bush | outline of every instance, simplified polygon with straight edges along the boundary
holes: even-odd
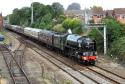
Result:
[[[82,28],[78,27],[77,27],[73,29],[72,32],[78,34],[82,34],[83,32],[82,33]]]
[[[62,25],[63,24],[58,24],[54,26],[53,29],[54,31],[59,32],[65,32],[65,30]]]
[[[76,19],[75,17],[75,19],[67,18],[67,19],[63,21],[62,25],[65,29],[66,30],[70,29],[74,32],[73,33],[81,34],[82,32],[82,27],[83,25],[81,20],[80,19]]]
[[[96,40],[97,47],[97,51],[102,52],[104,51],[103,46],[104,48],[103,44],[104,46],[103,41],[104,43],[103,38],[103,36],[94,28],[89,34],[89,35],[92,39]]]
[[[119,39],[113,42],[111,46],[110,53],[109,52],[110,56],[112,55],[113,58],[117,58],[116,57],[120,59],[121,61],[125,61],[125,36],[123,37],[122,37]]]

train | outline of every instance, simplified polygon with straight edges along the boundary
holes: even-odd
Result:
[[[42,43],[43,43],[51,48],[57,49],[59,51],[67,56],[71,57],[72,58],[76,58],[74,59],[81,63],[86,64],[96,65],[95,64],[95,63],[98,57],[97,55],[96,46],[96,42],[97,41],[93,40],[87,36],[82,36],[75,34],[61,33],[47,30],[41,29],[32,28],[28,27],[23,27],[15,25],[5,25],[5,28],[13,31],[24,35],[39,41]]]

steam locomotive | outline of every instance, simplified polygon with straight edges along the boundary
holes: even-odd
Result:
[[[13,31],[27,36],[35,39],[40,41],[48,46],[52,47],[50,48],[55,48],[63,53],[68,56],[71,57],[75,58],[78,61],[86,64],[90,63],[89,64],[95,65],[95,62],[97,58],[96,46],[96,42],[88,37],[89,36],[80,36],[76,34],[69,34],[56,32],[45,30],[33,28],[28,27],[24,28],[20,26],[14,25],[6,25],[6,28]]]

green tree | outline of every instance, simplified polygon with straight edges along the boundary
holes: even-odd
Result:
[[[14,25],[15,24],[20,25],[20,16],[19,11],[20,13],[19,8],[18,10],[17,8],[13,10],[13,14],[11,14],[9,18],[10,18],[10,23]]]
[[[72,29],[77,28],[82,28],[82,21],[79,19],[73,19],[70,25],[72,26]]]
[[[102,52],[103,52],[103,36],[101,35],[100,34],[95,28],[93,29],[92,30],[89,34],[89,35],[92,39],[96,40],[97,47],[97,51]]]
[[[66,17],[63,15],[63,10],[64,10],[63,6],[59,3],[54,3],[51,5],[45,5],[38,2],[34,2],[32,3],[33,7],[33,11],[34,9],[33,14],[34,18],[34,22],[35,23],[31,24],[31,7],[24,7],[20,9],[17,9],[17,8],[13,10],[13,12],[10,16],[9,14],[10,18],[10,23],[14,25],[29,26],[36,28],[49,29],[49,30],[52,29],[53,26],[57,24],[62,23]],[[54,19],[57,23],[54,24]]]
[[[33,8],[34,12],[33,10],[34,18],[34,22],[38,20],[38,17],[39,19],[42,15],[43,16],[47,14],[46,10],[46,6],[42,4],[39,3],[39,2],[35,2],[31,4],[33,4]]]
[[[52,15],[56,18],[57,18],[61,15],[63,15],[64,11],[63,5],[59,4],[61,3],[56,2],[52,4],[52,6],[54,13],[53,14],[55,15]]]
[[[57,24],[61,24],[66,18],[66,16],[64,15],[60,15],[57,20]]]
[[[63,26],[66,30],[70,29],[74,32],[72,33],[78,33],[76,34],[82,33],[82,27],[83,25],[81,20],[79,19],[74,19],[68,18],[64,20],[62,24]]]
[[[93,11],[98,11],[96,12],[100,11],[103,11],[103,8],[100,6],[94,6],[89,8]]]
[[[48,29],[51,30],[53,25],[52,24],[52,16],[49,12],[49,14],[45,15],[41,20],[39,27],[40,28],[44,29]]]
[[[21,25],[28,26],[30,23],[30,18],[31,14],[30,16],[31,11],[29,7],[24,7],[20,9],[17,9],[17,8],[13,10],[13,14],[9,15],[10,17],[10,23],[16,25]]]
[[[114,57],[115,59],[116,57],[120,59],[120,61],[124,61],[125,63],[125,36],[120,38],[119,39],[114,41],[111,46],[110,51],[110,56]]]
[[[114,41],[125,35],[125,25],[124,25],[120,23],[116,20],[112,18],[106,18],[105,20],[104,18],[104,23],[106,23],[107,27],[107,37],[108,43],[108,47],[110,47],[110,44]]]
[[[66,28],[63,28],[62,24],[58,24],[54,26],[53,29],[54,31],[59,32],[66,32],[65,29]]]
[[[30,15],[31,13],[31,9],[28,7],[25,7],[21,8],[19,14],[20,14],[20,18],[19,22],[20,20],[20,25],[22,25],[26,26],[30,25],[31,20],[30,19],[31,15]]]
[[[62,24],[62,25],[67,31],[69,28],[72,29],[71,26],[72,28],[72,19],[70,18],[68,18],[64,20]]]

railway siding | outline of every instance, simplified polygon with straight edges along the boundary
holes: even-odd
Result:
[[[1,83],[8,84],[12,84],[12,80],[9,73],[8,69],[6,65],[3,57],[1,51],[0,52],[0,65],[1,73],[0,71],[1,76],[0,74],[1,78]]]
[[[9,75],[10,74],[13,81],[13,83],[12,84],[22,83],[25,84],[31,84],[27,76],[24,71],[21,67],[17,62],[11,52],[8,50],[6,45],[0,45],[0,49],[2,53],[4,59],[7,67],[9,71]]]

